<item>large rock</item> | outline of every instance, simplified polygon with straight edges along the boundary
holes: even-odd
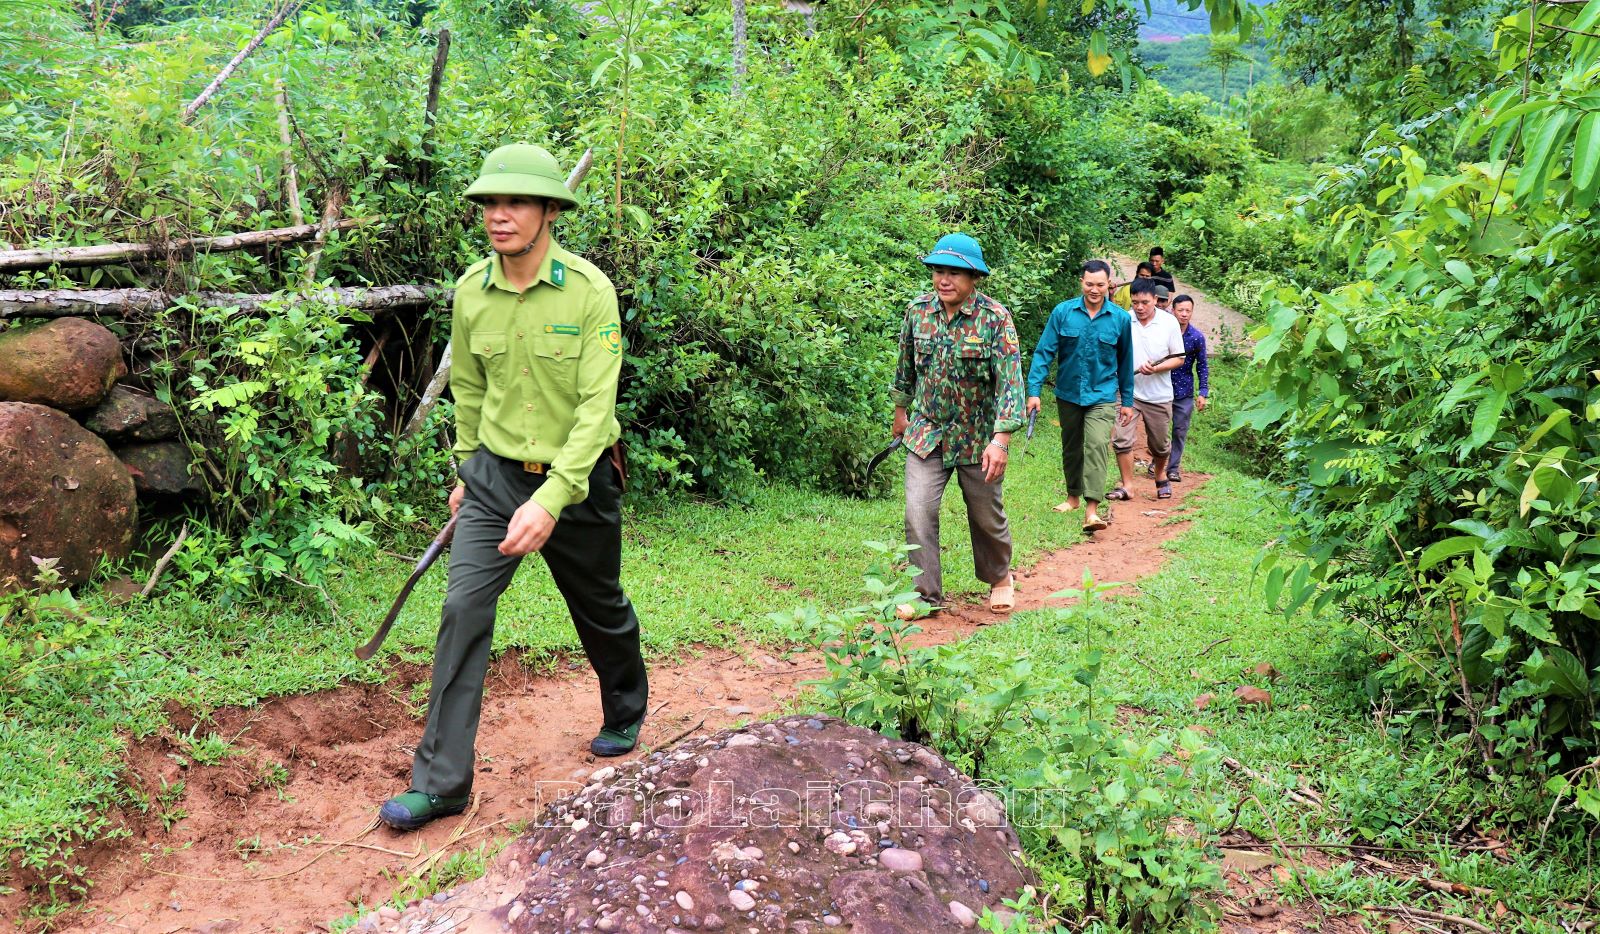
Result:
[[[100,402],[119,378],[127,373],[117,337],[105,327],[85,319],[61,317],[39,327],[8,330],[0,334],[0,401],[30,402],[69,411],[91,408]]]
[[[134,484],[125,467],[102,441],[61,412],[31,403],[0,402],[0,590],[31,584],[36,571],[32,557],[59,559],[58,568],[69,585],[83,582],[102,558],[115,560],[127,556],[132,545],[136,520]]]
[[[192,456],[187,446],[180,442],[166,441],[122,447],[116,452],[126,466],[127,471],[132,477],[136,492],[141,497],[172,497],[202,491],[202,486],[190,471]]]
[[[930,934],[971,929],[986,907],[998,911],[1030,881],[1000,803],[924,747],[902,743],[830,718],[794,717],[712,736],[642,760],[600,769],[581,791],[554,804],[545,823],[504,850],[483,879],[410,908],[399,918],[375,914],[363,920],[356,930],[432,930],[431,923],[452,917],[473,919],[463,930],[490,932],[854,931],[858,934]]]
[[[110,442],[137,441],[161,441],[176,437],[179,432],[178,418],[172,407],[154,398],[119,384],[113,387],[97,407],[82,419],[86,428]]]

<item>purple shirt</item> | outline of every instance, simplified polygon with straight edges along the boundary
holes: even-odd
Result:
[[[1198,373],[1198,395],[1209,397],[1208,367],[1206,338],[1198,329],[1191,325],[1184,328],[1182,334],[1185,352],[1185,359],[1182,366],[1170,372],[1175,399],[1184,399],[1196,395],[1195,381],[1196,369]]]

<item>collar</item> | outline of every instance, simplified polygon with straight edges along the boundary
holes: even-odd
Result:
[[[569,273],[570,255],[552,239],[540,267],[532,287],[541,283],[547,283],[564,291]],[[498,253],[494,253],[485,271],[484,287],[493,286],[507,292],[516,292],[507,279],[503,267],[503,257]]]
[[[1092,320],[1098,318],[1114,307],[1118,307],[1110,299],[1109,295],[1103,299],[1100,309],[1097,313],[1091,316],[1085,306],[1084,297],[1081,295],[1068,301],[1070,307],[1083,313]]]

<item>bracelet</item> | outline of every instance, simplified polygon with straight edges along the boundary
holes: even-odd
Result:
[[[1009,452],[1009,448],[1007,444],[992,440],[988,444],[999,448],[1004,452]]]

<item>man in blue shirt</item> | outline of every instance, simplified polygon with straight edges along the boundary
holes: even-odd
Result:
[[[1052,311],[1034,354],[1028,377],[1027,411],[1031,414],[1041,407],[1040,393],[1053,364],[1057,366],[1055,391],[1062,432],[1062,463],[1068,490],[1067,510],[1078,508],[1080,498],[1087,501],[1084,530],[1087,534],[1106,528],[1107,522],[1098,515],[1098,505],[1104,497],[1109,448],[1114,422],[1129,423],[1134,417],[1134,374],[1131,315],[1106,299],[1112,278],[1109,264],[1097,259],[1084,263],[1081,281],[1082,296],[1061,303]]]
[[[1168,481],[1181,482],[1181,459],[1193,414],[1198,409],[1203,411],[1208,403],[1209,383],[1207,344],[1204,334],[1190,324],[1195,304],[1191,296],[1184,294],[1176,297],[1172,304],[1172,310],[1181,328],[1185,357],[1183,364],[1170,375],[1174,393],[1171,455],[1167,469]]]

